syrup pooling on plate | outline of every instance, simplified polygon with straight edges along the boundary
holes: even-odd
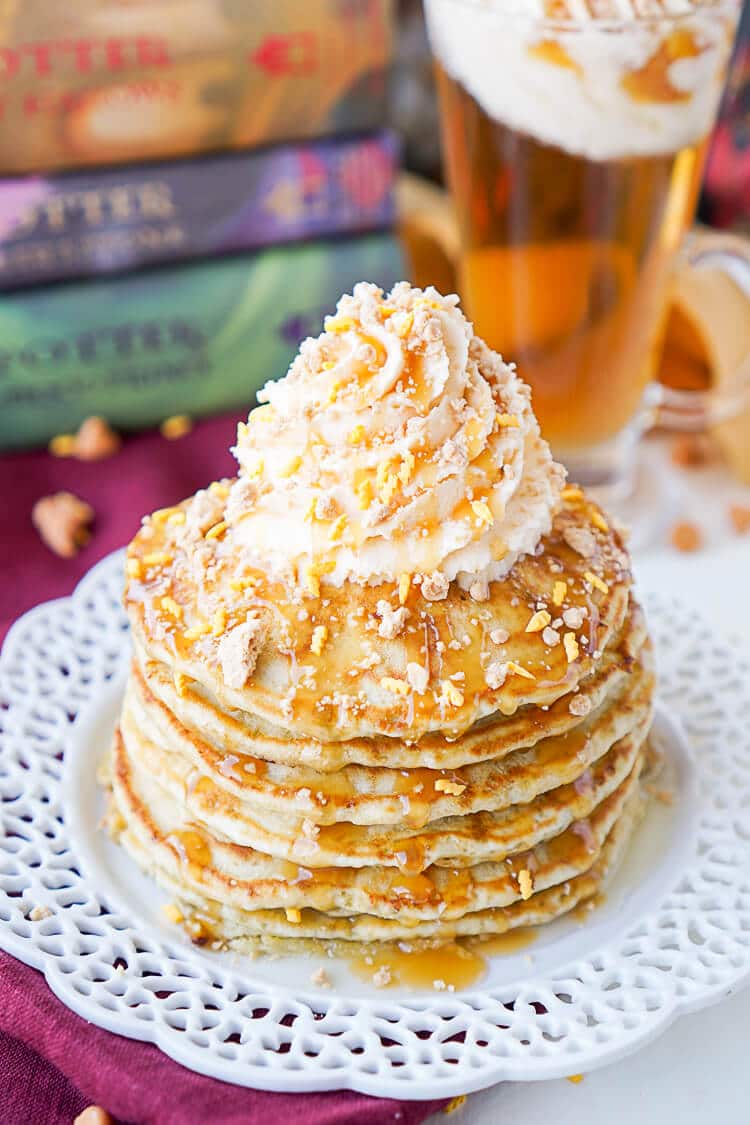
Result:
[[[363,968],[361,945],[380,944],[370,975],[384,979],[386,945],[392,977],[416,984],[417,963],[438,987],[469,987],[500,934],[541,925],[595,894],[621,854],[638,816],[644,740],[650,723],[653,677],[644,618],[632,597],[629,562],[618,533],[600,510],[553,465],[516,373],[477,339],[453,299],[399,285],[387,298],[370,285],[343,299],[320,338],[305,343],[287,378],[267,388],[267,401],[238,432],[239,477],[218,481],[185,502],[149,516],[128,550],[126,603],[133,631],[134,658],[111,756],[111,831],[169,892],[190,936],[214,948],[251,952],[310,942],[332,943]]]

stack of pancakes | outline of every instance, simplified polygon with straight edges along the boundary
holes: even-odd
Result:
[[[132,857],[175,897],[175,914],[195,940],[248,951],[301,939],[361,942],[435,940],[499,933],[552,919],[595,895],[619,858],[636,822],[655,682],[643,616],[631,593],[629,562],[617,533],[579,488],[566,487],[548,534],[478,601],[453,581],[443,599],[426,596],[420,583],[310,585],[303,591],[256,568],[238,568],[225,508],[232,481],[223,481],[147,521],[128,549],[126,603],[135,641],[132,668],[109,765],[110,828]],[[413,690],[415,665],[425,670],[421,690]],[[393,628],[398,607],[405,626]]]

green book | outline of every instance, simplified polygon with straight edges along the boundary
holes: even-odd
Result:
[[[321,332],[323,315],[332,311],[339,296],[360,280],[372,280],[387,289],[406,273],[400,246],[393,236],[380,234],[353,239],[274,248],[259,253],[102,280],[0,294],[0,450],[45,443],[55,434],[74,430],[87,415],[101,414],[118,430],[149,427],[176,413],[200,416],[232,409],[249,410],[259,389],[267,380],[283,376],[303,337]]]

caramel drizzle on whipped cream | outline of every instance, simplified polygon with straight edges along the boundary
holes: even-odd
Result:
[[[414,577],[439,589],[456,579],[463,588],[479,590],[507,573],[520,555],[533,551],[549,528],[563,482],[563,472],[553,461],[531,409],[528,390],[513,370],[479,340],[457,306],[457,298],[398,284],[386,298],[375,285],[361,283],[339,301],[336,315],[327,318],[322,336],[305,340],[286,377],[263,388],[261,405],[239,427],[235,451],[241,473],[229,496],[225,519],[248,564],[287,579],[291,575],[314,594],[322,584],[398,582],[406,590]]]

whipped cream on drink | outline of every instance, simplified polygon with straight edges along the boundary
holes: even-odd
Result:
[[[637,156],[670,154],[701,141],[710,133],[721,94],[738,8],[736,0],[714,3],[697,0],[568,0],[426,0],[426,14],[433,52],[444,70],[476,100],[489,118],[527,137],[595,161]]]

